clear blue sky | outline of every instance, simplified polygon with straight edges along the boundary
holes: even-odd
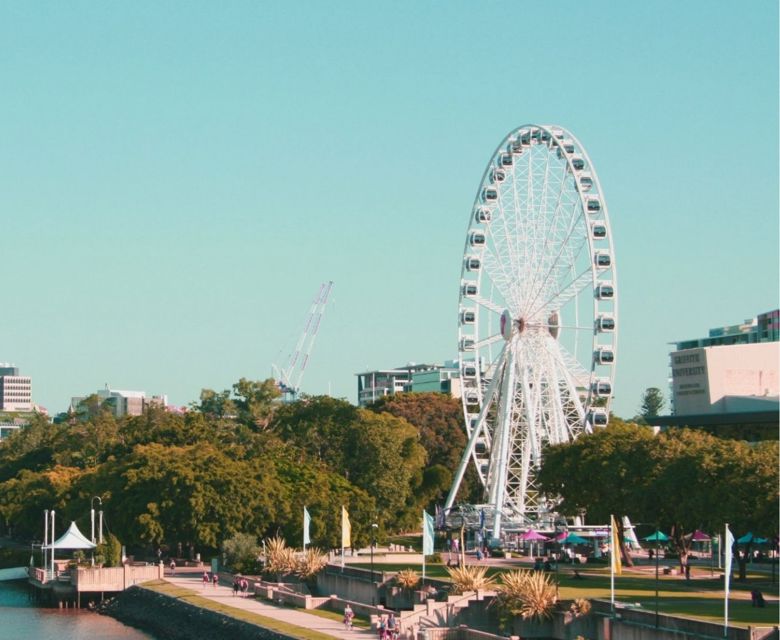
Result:
[[[690,2],[193,2],[0,2],[0,247],[4,277],[0,326],[0,361],[12,361],[33,378],[33,399],[55,412],[66,408],[69,398],[104,386],[167,394],[177,405],[196,400],[202,387],[225,389],[241,377],[264,378],[293,348],[312,298],[322,280],[335,280],[334,293],[302,388],[356,399],[355,371],[456,357],[459,269],[470,208],[484,167],[497,143],[511,128],[527,122],[558,123],[572,130],[586,147],[599,173],[612,218],[621,300],[615,411],[626,418],[634,414],[646,386],[667,387],[668,342],[704,335],[709,327],[731,324],[778,306],[778,9],[775,0],[745,2]]]

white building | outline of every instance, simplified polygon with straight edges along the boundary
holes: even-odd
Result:
[[[673,419],[665,422],[683,424],[686,417],[696,418],[687,424],[727,423],[731,417],[740,416],[738,422],[750,421],[752,416],[762,423],[780,408],[780,377],[777,372],[780,358],[780,312],[776,310],[758,316],[739,325],[711,329],[706,338],[677,342],[677,348],[670,356]]]
[[[445,393],[457,398],[461,396],[458,365],[454,362],[448,361],[444,365],[432,364],[417,364],[411,363],[405,366],[392,369],[368,371],[356,374],[358,381],[358,406],[365,406],[377,401],[382,397],[403,392],[434,392]]]
[[[96,391],[94,395],[110,408],[115,417],[134,416],[142,415],[145,408],[152,405],[167,407],[167,395],[147,397],[145,391],[113,390],[107,386],[103,389]],[[76,411],[80,403],[89,396],[78,396],[71,399],[70,410]]]
[[[31,376],[20,376],[18,368],[7,363],[0,363],[0,411],[11,412],[29,412],[33,410],[31,394]]]

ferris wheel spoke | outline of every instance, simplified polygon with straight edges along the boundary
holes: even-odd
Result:
[[[476,342],[474,347],[478,350],[482,348],[490,345],[503,339],[503,335],[499,333],[491,336],[482,340]]]
[[[499,315],[503,313],[504,309],[497,305],[491,300],[489,300],[480,296],[477,296],[473,298],[477,304]]]
[[[534,307],[531,313],[536,313],[542,309],[549,308],[560,309],[568,302],[575,297],[586,287],[592,283],[592,271],[588,269],[575,278],[562,289]]]
[[[576,226],[572,224],[569,228],[567,234],[561,243],[554,257],[550,262],[542,281],[558,281],[557,274],[569,272],[575,264],[576,259],[587,244],[587,237],[583,238],[576,246],[571,246],[570,241],[575,230]],[[530,304],[531,306],[537,300],[533,299]],[[537,289],[537,297],[542,288]]]
[[[553,213],[552,219],[545,226],[546,231],[542,234],[544,238],[540,252],[543,257],[547,254],[552,237],[557,227],[557,221],[562,208],[561,201],[564,195],[564,189],[559,187],[555,200],[555,205],[552,209]],[[544,260],[536,260],[533,277],[530,280],[529,292],[534,291],[540,275],[545,265]],[[546,160],[543,196],[547,199],[547,192],[549,184],[550,172],[550,157],[548,153]],[[560,180],[562,185],[565,176],[565,165]],[[548,222],[545,218],[541,217],[543,222]]]

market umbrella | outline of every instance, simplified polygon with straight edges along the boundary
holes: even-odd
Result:
[[[519,536],[521,540],[529,541],[533,541],[548,540],[547,537],[532,529],[531,529]]]
[[[753,536],[752,532],[748,532],[748,533],[741,537],[735,541],[739,544],[745,544],[749,543],[753,540],[754,536]]]
[[[570,534],[562,541],[566,544],[587,544],[589,541],[575,534]]]
[[[692,540],[697,542],[702,541],[708,541],[712,538],[707,534],[698,529],[694,531],[692,536]]]
[[[567,538],[568,534],[566,531],[564,531],[557,535],[554,539],[559,542],[562,542]]]
[[[756,544],[763,544],[767,542],[768,542],[768,538],[756,537],[752,541]]]
[[[652,534],[642,539],[645,541],[662,542],[666,542],[670,538],[661,531],[657,531]]]

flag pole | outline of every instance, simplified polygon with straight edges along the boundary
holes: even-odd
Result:
[[[724,602],[724,627],[723,634],[726,638],[728,629],[729,601],[730,578],[731,578],[733,536],[729,529],[728,523],[725,524],[724,549],[724,554],[725,560],[724,565],[724,585],[725,589]]]
[[[422,547],[422,584],[424,588],[425,582],[425,573],[426,565],[425,561],[426,541],[427,529],[426,531],[427,524],[425,515],[425,510],[423,510],[423,515],[422,522],[423,526]]]
[[[610,526],[611,544],[610,571],[610,581],[611,607],[612,613],[614,613],[615,605],[615,553],[619,550],[615,549],[616,538],[614,529],[615,525],[614,517],[611,514]]]

